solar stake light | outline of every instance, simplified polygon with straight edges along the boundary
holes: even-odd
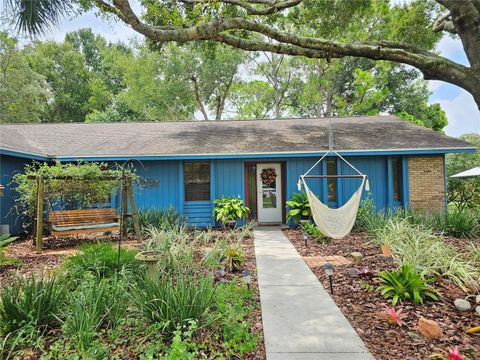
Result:
[[[309,245],[307,244],[308,236],[307,232],[304,231],[303,234],[303,238],[305,246]]]
[[[326,263],[325,265],[324,263],[324,269],[326,274],[329,279],[330,291],[333,296],[333,284],[332,282],[334,266],[330,263]]]
[[[245,284],[247,285],[247,289],[250,290],[251,279],[251,275],[250,272],[245,270],[245,271],[242,272],[242,278]]]

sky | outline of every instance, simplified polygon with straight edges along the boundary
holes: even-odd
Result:
[[[464,90],[454,85],[439,81],[428,81],[431,92],[430,102],[440,104],[447,114],[449,123],[444,130],[448,135],[457,137],[466,133],[480,133],[480,111],[474,101],[472,96]],[[65,19],[60,22],[57,27],[46,34],[42,40],[50,39],[58,41],[63,41],[65,34],[72,31],[87,27],[92,28],[92,31],[105,37],[108,41],[115,42],[120,41],[127,42],[135,38],[142,39],[139,35],[129,27],[120,21],[109,21],[98,18],[93,11],[89,12],[71,19]],[[445,36],[440,42],[437,49],[442,55],[461,64],[468,65],[467,59],[460,40]],[[133,9],[140,15],[139,5],[134,3]]]

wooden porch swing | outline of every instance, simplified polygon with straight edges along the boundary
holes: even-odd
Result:
[[[109,181],[120,180],[121,205],[122,203],[120,216],[118,216],[115,208],[70,210],[49,211],[48,220],[50,233],[54,236],[59,236],[76,234],[108,232],[113,231],[119,231],[121,236],[125,236],[127,232],[127,218],[132,218],[137,239],[141,239],[141,231],[136,209],[132,187],[132,176],[124,175],[120,177],[116,176],[102,176],[86,179],[82,177],[61,176],[53,177],[48,177],[48,180],[61,180],[65,181],[69,180],[86,181],[92,180]],[[44,221],[43,222],[44,202],[45,178],[41,176],[33,176],[29,179],[35,179],[37,183],[34,236],[37,254],[42,252],[43,231]],[[129,203],[131,212],[129,214]]]

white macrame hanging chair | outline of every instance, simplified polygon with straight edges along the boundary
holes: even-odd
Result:
[[[312,217],[316,225],[325,236],[336,239],[341,239],[348,235],[353,227],[355,222],[363,190],[369,191],[369,184],[367,176],[362,173],[335,151],[329,150],[326,154],[311,167],[304,175],[300,176],[297,186],[300,192],[303,185],[310,204]],[[314,176],[307,176],[329,154],[333,154],[337,156],[359,174],[357,175],[335,175],[334,178],[361,178],[362,182],[358,188],[348,201],[342,206],[338,208],[330,208],[319,200],[317,196],[311,191],[304,179],[309,177],[322,178],[333,177],[328,175]],[[331,140],[330,142],[330,148],[331,150]]]

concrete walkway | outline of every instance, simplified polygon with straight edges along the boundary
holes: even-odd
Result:
[[[373,359],[360,338],[326,291],[287,238],[278,227],[256,227],[254,231],[254,238],[263,323],[267,360],[313,359],[346,360],[369,360]]]

